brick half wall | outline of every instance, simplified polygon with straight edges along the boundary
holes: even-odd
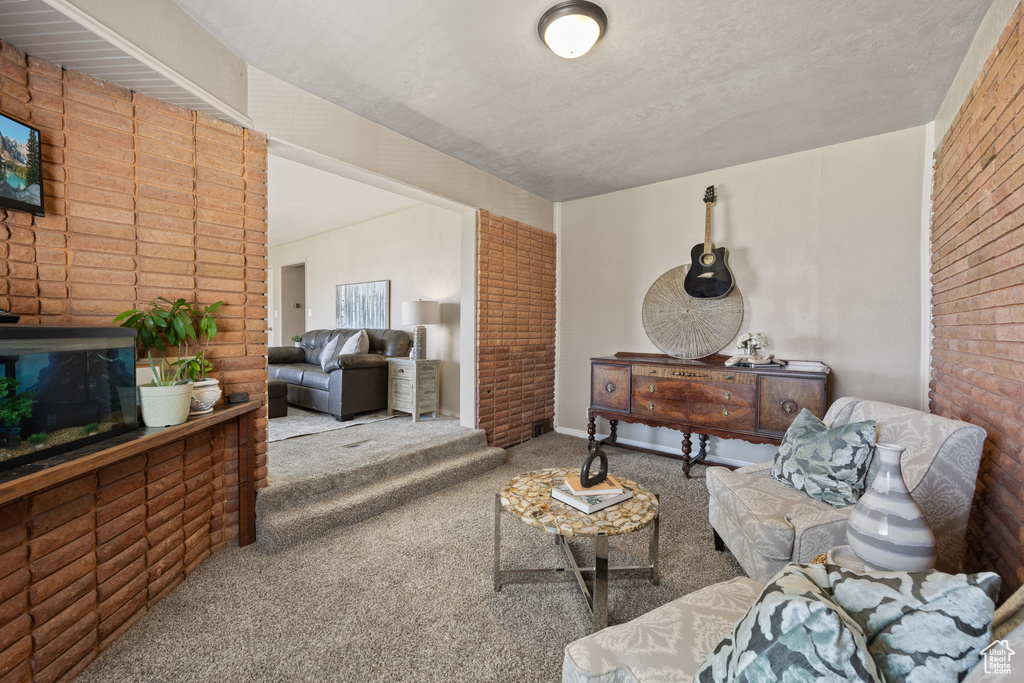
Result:
[[[482,210],[477,213],[477,290],[476,425],[487,432],[488,443],[503,448],[532,438],[534,423],[542,423],[544,432],[552,429],[554,405],[556,241],[554,234]]]
[[[1003,577],[1003,598],[1024,584],[1024,396],[1024,152],[1024,42],[1021,35],[1021,7],[1018,7],[936,153],[931,233],[933,350],[931,354],[930,411],[976,424],[987,430],[973,509],[969,525],[967,570],[993,570]]]
[[[0,307],[21,315],[21,323],[109,325],[116,314],[161,296],[205,304],[224,300],[219,333],[209,353],[225,394],[243,391],[265,403],[267,339],[266,136],[26,55],[0,41],[0,111],[41,129],[46,217],[0,209]],[[266,407],[256,417],[255,474],[257,488],[266,486]]]

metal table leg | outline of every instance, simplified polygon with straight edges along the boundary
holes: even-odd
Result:
[[[653,528],[649,546],[650,582],[654,585],[659,585],[660,581],[660,577],[658,571],[659,547],[660,513],[660,498],[655,494],[655,499],[659,504],[659,510],[653,522]]]
[[[593,590],[593,601],[592,606],[595,632],[606,627],[608,622],[607,594],[608,590],[608,537],[603,535],[595,536],[595,566]]]
[[[500,522],[501,508],[501,501],[500,494],[495,494],[494,524],[494,554],[493,575],[494,591],[501,591],[501,585],[500,576],[501,572],[500,567],[500,557],[501,553],[500,548],[501,526]]]

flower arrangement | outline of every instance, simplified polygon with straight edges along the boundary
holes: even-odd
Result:
[[[769,343],[767,337],[763,333],[757,332],[752,333],[748,332],[738,339],[737,348],[742,349],[749,355],[759,356],[761,350],[768,347]]]

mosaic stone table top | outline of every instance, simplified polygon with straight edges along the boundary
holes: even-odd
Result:
[[[633,498],[588,515],[551,497],[550,492],[553,486],[560,485],[566,477],[579,475],[579,470],[571,468],[548,468],[519,475],[510,480],[500,491],[501,504],[504,510],[528,525],[565,536],[576,536],[617,535],[629,533],[643,528],[658,515],[658,503],[654,494],[634,481],[615,475],[616,479],[624,486],[633,490]]]

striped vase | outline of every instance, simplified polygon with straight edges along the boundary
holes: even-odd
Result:
[[[934,566],[936,559],[936,544],[935,537],[920,508],[910,495],[901,474],[900,459],[905,448],[894,444],[877,443],[876,456],[880,459],[876,476],[851,513],[847,528],[847,540],[854,553],[864,561],[869,570],[926,571]]]

